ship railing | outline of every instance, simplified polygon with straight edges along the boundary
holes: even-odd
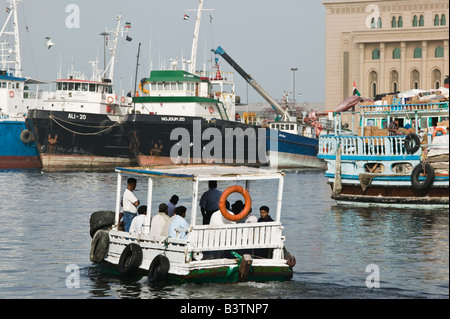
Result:
[[[360,110],[366,112],[384,113],[399,112],[431,111],[441,112],[445,110],[448,112],[449,104],[448,102],[436,102],[434,103],[428,103],[406,104],[401,104],[379,105],[373,105],[375,104],[367,105],[360,105]]]
[[[319,143],[318,157],[320,158],[335,157],[339,148],[341,148],[341,156],[404,156],[411,155],[407,151],[404,145],[406,136],[382,136],[378,137],[354,136],[334,136],[329,135],[325,136],[320,136]],[[420,148],[416,153],[420,154],[421,150]]]

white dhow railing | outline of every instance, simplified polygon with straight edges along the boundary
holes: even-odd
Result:
[[[348,136],[321,136],[319,140],[319,150],[318,155],[319,157],[330,156],[335,156],[340,145],[341,147],[341,156],[403,156],[410,155],[404,146],[404,141],[406,136],[373,137]]]

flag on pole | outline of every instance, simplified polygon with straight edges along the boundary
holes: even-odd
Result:
[[[359,91],[358,91],[356,87],[356,83],[353,81],[353,96],[358,96],[360,97],[361,95]]]
[[[132,40],[132,38],[127,35],[126,37],[126,41],[131,42]]]
[[[213,21],[213,19],[211,15],[209,15],[210,19],[210,23],[214,22]]]
[[[183,18],[183,20],[189,20],[190,19],[190,15],[189,17],[186,13]]]
[[[130,22],[126,22],[125,25],[125,29],[130,29],[131,27],[131,23]]]
[[[6,12],[9,13],[10,13],[11,9],[7,7],[6,8]]]

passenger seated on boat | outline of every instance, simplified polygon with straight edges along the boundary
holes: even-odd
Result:
[[[135,189],[138,181],[134,178],[129,178],[127,181],[127,188],[124,193],[122,201],[123,205],[124,212],[123,219],[125,231],[128,232],[131,225],[132,220],[136,217],[137,213],[137,207],[139,206],[140,202],[133,193]]]
[[[134,218],[131,224],[129,231],[132,234],[136,234],[138,235],[143,233],[143,227],[147,213],[147,206],[143,205],[138,208],[138,216]]]
[[[175,215],[170,223],[168,232],[168,236],[172,238],[176,238],[185,239],[187,236],[187,232],[181,230],[185,230],[189,228],[189,224],[185,219],[187,209],[183,206],[180,206],[175,209]],[[177,233],[179,234],[177,237]]]
[[[261,206],[260,209],[260,216],[261,216],[258,220],[258,222],[272,222],[274,221],[269,214],[269,207],[267,206]]]
[[[179,196],[175,195],[173,195],[170,200],[167,204],[168,208],[168,216],[171,217],[174,215],[174,209],[175,209],[177,204],[179,200]]]
[[[152,218],[150,231],[150,235],[153,236],[162,236],[163,231],[165,226],[169,220],[170,218],[168,215],[168,208],[167,204],[163,203],[162,202],[159,206],[159,211],[157,215]]]
[[[209,190],[203,194],[201,198],[199,203],[203,217],[203,225],[209,225],[211,217],[213,213],[219,210],[219,202],[222,192],[217,189],[217,181],[209,181]]]
[[[231,221],[225,218],[219,209],[218,211],[214,212],[210,220],[210,226],[218,226],[228,224],[235,224],[236,222]],[[226,208],[230,213],[230,205],[229,201],[226,201]]]

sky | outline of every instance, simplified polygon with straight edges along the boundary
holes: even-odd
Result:
[[[136,69],[136,60],[139,41],[141,46],[138,80],[149,76],[151,66],[156,71],[163,62],[168,69],[170,58],[190,59],[196,14],[185,10],[198,8],[198,0],[94,0],[24,0],[19,5],[19,18],[21,31],[23,75],[47,81],[54,81],[58,76],[59,65],[62,65],[62,78],[66,77],[72,67],[90,78],[92,74],[90,62],[98,59],[103,68],[103,38],[99,33],[116,28],[116,15],[122,14],[122,20],[132,23],[127,35],[133,39],[130,43],[123,38],[119,39],[116,69],[114,80],[116,92],[122,89],[127,91],[133,88]],[[325,81],[325,8],[320,0],[204,0],[204,9],[215,9],[203,13],[198,47],[197,70],[213,57],[209,50],[220,46],[275,99],[281,99],[284,91],[292,91],[294,73],[290,68],[299,68],[295,73],[295,92],[297,102],[321,103],[325,101],[324,91]],[[235,71],[236,94],[240,96],[242,102],[256,103],[265,102]],[[226,62],[221,60],[221,72],[234,72]],[[45,45],[45,37],[51,37],[55,45],[49,50]],[[71,5],[75,5],[79,10],[79,25],[73,24],[76,13]],[[1,10],[0,17],[2,26],[7,16],[6,10]],[[190,16],[190,20],[182,20],[185,14]],[[0,0],[6,5],[6,0]]]

